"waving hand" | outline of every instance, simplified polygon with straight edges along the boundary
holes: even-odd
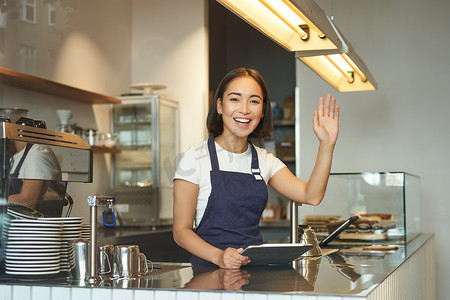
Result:
[[[340,109],[338,105],[336,105],[336,99],[331,97],[331,94],[328,94],[326,98],[325,103],[323,97],[320,97],[319,102],[319,107],[318,111],[314,111],[314,115],[313,128],[315,133],[317,137],[321,143],[325,143],[333,145],[335,144],[338,136],[339,126],[339,111]]]

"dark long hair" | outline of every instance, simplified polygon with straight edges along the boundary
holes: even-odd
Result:
[[[224,93],[231,81],[239,77],[246,76],[251,76],[258,84],[261,88],[263,93],[263,111],[264,115],[255,129],[249,136],[249,139],[254,138],[268,138],[272,136],[273,119],[271,106],[266,85],[264,80],[258,71],[254,69],[244,68],[237,68],[226,74],[219,84],[217,88],[207,116],[207,127],[209,134],[215,137],[219,135],[223,132],[223,121],[221,116],[217,112],[217,103],[218,99],[223,99]]]

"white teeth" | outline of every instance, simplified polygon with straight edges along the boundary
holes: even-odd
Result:
[[[248,123],[251,121],[248,119],[235,118],[234,120],[241,123]]]

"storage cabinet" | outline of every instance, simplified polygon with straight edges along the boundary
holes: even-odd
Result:
[[[112,126],[113,130],[117,135],[121,152],[113,155],[113,193],[116,197],[117,203],[116,207],[120,226],[156,225],[171,221],[172,209],[172,181],[170,169],[179,152],[178,111],[178,102],[164,99],[157,95],[121,97],[122,103],[113,106]]]

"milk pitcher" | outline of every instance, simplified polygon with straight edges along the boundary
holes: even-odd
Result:
[[[72,271],[72,275],[73,279],[78,280],[84,280],[90,275],[89,272],[90,260],[89,253],[90,241],[86,239],[80,239],[71,242],[71,246],[73,249],[75,265]],[[113,246],[109,245],[97,246],[99,249],[97,258],[99,273],[102,277],[108,277],[112,275],[113,268],[112,267],[112,252]]]
[[[148,261],[144,253],[140,253],[139,246],[135,245],[119,245],[114,247],[114,252],[113,256],[114,268],[113,266],[114,274],[114,278],[127,279],[134,279],[140,276],[144,276],[153,270],[153,265],[150,261],[150,266]]]

